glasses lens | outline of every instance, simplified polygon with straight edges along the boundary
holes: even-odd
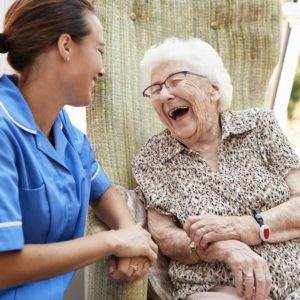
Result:
[[[154,84],[156,85],[153,85],[149,87],[145,90],[145,95],[149,97],[151,97],[157,95],[160,91],[160,85],[158,84]]]
[[[169,87],[176,87],[181,81],[185,79],[186,75],[186,73],[184,72],[179,72],[181,73],[177,73],[170,76],[166,81],[166,85]]]

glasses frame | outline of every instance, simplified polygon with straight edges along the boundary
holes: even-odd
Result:
[[[155,83],[151,85],[144,89],[144,91],[142,93],[143,97],[149,98],[153,97],[148,95],[147,96],[146,92],[148,89],[154,86],[160,86],[160,93],[162,89],[163,84],[164,85],[165,85],[167,89],[169,87],[166,85],[166,81],[171,77],[177,74],[184,74],[185,77],[185,79],[187,74],[203,78],[207,78],[207,76],[201,75],[193,72],[187,71],[181,71],[170,74],[162,83]]]

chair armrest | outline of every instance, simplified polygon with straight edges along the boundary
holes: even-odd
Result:
[[[85,300],[98,300],[102,299],[109,300],[125,300],[132,299],[147,300],[147,290],[148,278],[147,274],[144,278],[132,282],[118,281],[113,280],[109,278],[108,271],[108,260],[109,259],[105,258],[85,268]],[[88,215],[88,226],[86,230],[86,234],[89,235],[96,233],[96,232],[108,230],[107,226],[98,220],[98,219],[90,208]]]

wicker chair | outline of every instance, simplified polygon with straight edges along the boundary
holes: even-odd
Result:
[[[264,106],[266,90],[271,75],[279,57],[280,43],[280,0],[114,0],[93,0],[93,4],[100,19],[103,24],[106,46],[105,62],[106,78],[97,84],[93,102],[87,112],[88,135],[97,158],[113,183],[131,189],[136,186],[131,173],[130,161],[149,137],[161,130],[162,126],[149,104],[142,98],[139,87],[139,62],[145,50],[151,45],[162,42],[166,37],[173,36],[181,38],[200,37],[212,45],[221,55],[232,79],[234,91],[232,108],[236,110],[257,106]],[[106,259],[86,268],[86,300],[123,299],[130,300],[147,299],[148,278],[129,283],[111,281],[107,275]],[[88,218],[87,234],[106,229],[90,212]],[[148,299],[168,299],[162,295],[155,296],[155,287]]]

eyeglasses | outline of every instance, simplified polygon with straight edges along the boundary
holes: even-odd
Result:
[[[146,97],[151,98],[156,96],[161,92],[163,84],[167,89],[174,88],[184,80],[186,79],[188,75],[200,77],[204,78],[208,77],[198,74],[188,71],[181,71],[172,74],[167,77],[162,83],[157,83],[153,84],[146,88],[143,92],[143,96]]]

